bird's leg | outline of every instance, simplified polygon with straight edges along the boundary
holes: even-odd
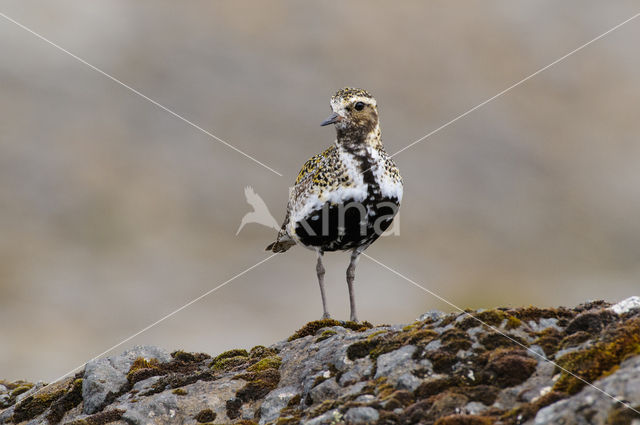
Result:
[[[322,301],[323,309],[323,314],[322,318],[325,319],[331,318],[328,312],[325,292],[324,281],[325,270],[322,261],[323,252],[319,249],[317,252],[317,264],[316,268],[318,281],[320,289]]]
[[[353,285],[355,277],[355,270],[358,259],[360,254],[359,250],[355,249],[352,253],[349,265],[346,272],[346,277],[348,286],[350,302],[350,320],[354,322],[358,322],[356,313],[355,298],[354,287]]]

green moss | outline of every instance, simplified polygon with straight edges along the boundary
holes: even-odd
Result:
[[[296,425],[301,423],[301,419],[300,416],[296,415],[297,416],[283,416],[279,417],[275,423],[275,425]]]
[[[436,421],[434,425],[492,425],[495,421],[493,418],[485,416],[469,415],[453,414],[455,415],[450,415],[440,418]]]
[[[506,329],[513,329],[509,326],[519,327],[521,323],[520,319],[509,314],[504,311],[496,309],[475,313],[469,313],[473,316],[468,316],[456,324],[456,327],[460,329],[465,330],[482,325],[489,325],[495,327],[500,327],[504,321]]]
[[[289,342],[297,339],[316,334],[318,330],[327,327],[339,326],[356,331],[363,331],[374,327],[370,322],[343,322],[332,319],[323,319],[321,320],[313,321],[308,323],[301,328],[288,339]]]
[[[618,404],[612,409],[607,418],[606,423],[608,425],[631,425],[635,422],[634,419],[640,419],[640,414],[630,409],[625,406]],[[640,411],[640,405],[636,405],[634,408],[636,411]]]
[[[425,399],[432,396],[437,394],[442,393],[446,390],[458,384],[458,379],[451,376],[446,376],[448,377],[432,379],[423,381],[414,393],[417,399]]]
[[[438,326],[441,327],[445,327],[449,325],[450,324],[454,323],[457,317],[457,315],[452,313],[447,315],[441,320],[441,321]]]
[[[335,400],[325,400],[317,406],[310,410],[308,417],[314,418],[340,406],[339,402]]]
[[[202,423],[210,422],[214,420],[215,420],[216,416],[217,416],[215,412],[213,410],[209,409],[203,409],[194,416],[194,418],[197,422]]]
[[[420,326],[420,322],[414,322],[414,323],[404,326],[402,330],[404,332],[412,331],[413,330]]]
[[[393,410],[397,408],[402,408],[406,407],[412,403],[414,399],[411,393],[405,390],[397,390],[392,393],[388,395],[383,400],[385,404],[385,409],[389,410]]]
[[[241,400],[236,397],[226,401],[226,413],[228,418],[233,420],[234,419],[238,418],[240,415],[240,410],[242,406],[242,400]]]
[[[50,407],[49,412],[46,417],[49,423],[55,424],[61,421],[65,413],[73,408],[82,402],[82,387],[83,379],[79,378],[80,374],[79,373],[67,389],[64,395],[53,402]]]
[[[172,389],[172,393],[177,395],[180,396],[184,396],[188,394],[188,393],[189,392],[182,388],[177,388],[173,390]]]
[[[566,354],[556,361],[560,366],[590,383],[613,372],[625,358],[640,353],[640,318],[634,318],[623,324],[613,331],[607,340],[601,341],[586,349]],[[579,379],[563,371],[561,376],[555,384],[553,390],[575,394],[586,384]]]
[[[177,361],[184,363],[196,363],[211,358],[208,354],[202,353],[194,353],[186,352],[182,350],[179,350],[172,353],[171,352],[171,356]]]
[[[439,351],[432,351],[427,353],[425,357],[430,360],[433,366],[434,371],[438,373],[449,373],[452,367],[457,361],[456,355],[454,354],[438,350]]]
[[[233,349],[222,353],[214,358],[211,364],[211,368],[215,371],[227,371],[244,364],[248,362],[249,358],[249,354],[246,350],[242,349]]]
[[[276,425],[290,425],[297,424],[301,423],[300,410],[301,396],[297,394],[290,399],[285,408],[281,410],[280,414],[280,418],[276,421]]]
[[[458,392],[464,395],[471,401],[478,401],[490,407],[495,401],[501,389],[492,385],[473,385],[471,386],[462,386],[454,389],[455,392]]]
[[[15,387],[10,393],[10,397],[15,399],[17,396],[33,388],[34,384],[29,383],[25,383]]]
[[[214,361],[211,367],[213,371],[228,371],[239,366],[247,364],[248,360],[248,357],[242,356],[237,356],[235,357],[231,357],[219,359]]]
[[[363,341],[359,341],[353,344],[348,347],[346,352],[348,359],[353,360],[365,357],[369,354],[371,350],[377,346],[378,342],[376,341],[369,341],[365,340]]]
[[[114,422],[119,421],[122,417],[125,411],[120,409],[107,410],[109,411],[100,412],[82,419],[75,420],[67,423],[64,425],[103,425]]]
[[[280,378],[280,374],[277,369],[271,368],[266,368],[262,370],[254,372],[250,372],[236,376],[234,379],[243,379],[248,381],[247,384],[236,393],[236,398],[242,402],[254,401],[262,398],[272,390],[276,388]]]
[[[423,346],[438,336],[437,332],[427,329],[419,329],[413,328],[409,331],[395,332],[390,332],[387,330],[381,330],[370,335],[367,339],[359,341],[351,345],[347,349],[347,357],[351,360],[368,356],[375,361],[379,356],[398,349],[406,345],[416,345]]]
[[[579,331],[567,336],[561,340],[560,345],[563,348],[568,348],[577,346],[591,338],[591,334],[587,332],[583,331]]]
[[[22,400],[16,404],[13,415],[13,421],[16,423],[32,419],[44,412],[52,403],[64,395],[66,391],[66,385],[53,384],[49,387],[44,387],[40,390]]]
[[[277,354],[277,350],[259,345],[258,346],[254,346],[249,352],[249,356],[251,360],[257,359],[261,359],[265,357],[272,356]]]
[[[282,359],[278,356],[269,356],[271,357],[266,357],[254,364],[250,366],[247,370],[250,372],[259,372],[263,371],[267,369],[279,369],[282,363]]]
[[[369,353],[370,358],[372,361],[376,361],[378,357],[382,355],[390,352],[402,347],[404,345],[403,341],[399,340],[386,340],[382,339],[379,344],[376,345]]]
[[[323,331],[319,337],[317,338],[315,342],[320,342],[329,338],[337,334],[338,333],[333,330],[328,329],[328,330]]]
[[[472,345],[472,341],[467,333],[459,329],[454,328],[448,330],[443,333],[440,337],[442,344],[441,350],[454,354],[461,350],[465,350],[469,349]]]
[[[530,345],[524,340],[517,335],[507,334],[508,338],[503,334],[495,332],[489,332],[481,337],[479,342],[488,350],[494,350],[498,348],[502,348],[524,346],[526,347]],[[520,343],[521,345],[517,344]]]
[[[508,315],[507,320],[505,327],[508,330],[510,330],[518,328],[522,325],[522,321],[516,317],[511,315]]]
[[[374,383],[375,387],[374,392],[378,397],[380,399],[384,399],[392,395],[396,390],[394,386],[389,383],[385,377],[382,377],[375,380]]]
[[[233,349],[224,352],[215,357],[213,360],[214,363],[219,360],[226,358],[239,357],[239,356],[244,357],[248,357],[249,353],[244,349]]]
[[[563,321],[573,318],[575,316],[575,312],[562,307],[558,308],[540,308],[532,306],[520,308],[513,310],[508,310],[508,313],[523,321],[528,322],[532,320],[536,322],[544,318],[554,318]]]
[[[295,396],[290,399],[285,408],[285,410],[290,409],[298,408],[301,402],[301,395],[297,394]]]
[[[533,335],[537,336],[537,338],[534,342],[535,345],[539,345],[543,350],[546,356],[550,356],[554,354],[558,349],[563,336],[562,332],[557,329],[553,327],[548,328]]]
[[[539,410],[562,399],[567,397],[567,393],[562,393],[551,391],[532,402],[521,405],[502,415],[501,421],[507,424],[520,424],[530,419],[534,418]]]
[[[127,379],[130,384],[143,380],[156,375],[160,372],[160,364],[158,360],[154,358],[148,360],[142,357],[137,357],[134,361],[127,375]]]
[[[438,333],[430,329],[418,329],[406,333],[403,337],[403,342],[407,344],[415,344],[424,346],[440,335]]]
[[[495,383],[501,387],[509,387],[520,384],[526,380],[535,372],[537,365],[537,360],[527,356],[525,350],[511,349],[498,349],[487,354],[487,363],[483,373],[488,383]]]

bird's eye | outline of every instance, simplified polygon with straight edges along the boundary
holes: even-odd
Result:
[[[355,105],[355,109],[359,111],[363,110],[363,109],[365,105],[363,102],[357,102]]]

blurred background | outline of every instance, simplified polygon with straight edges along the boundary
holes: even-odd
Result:
[[[183,2],[150,0],[44,1],[0,0],[0,11],[281,172],[281,178],[198,131],[4,19],[0,22],[0,379],[52,380],[268,256],[263,249],[275,236],[275,230],[249,223],[236,235],[242,216],[253,209],[245,201],[244,188],[251,185],[280,223],[284,216],[288,190],[304,160],[333,143],[335,130],[318,126],[329,113],[329,96],[347,84],[368,89],[377,97],[386,150],[396,151],[638,12],[638,2],[557,1],[305,2]],[[381,238],[367,253],[463,308],[530,305],[571,306],[589,299],[618,300],[639,293],[640,255],[640,57],[637,53],[640,20],[630,23],[394,158],[406,182],[398,236]],[[322,314],[313,252],[298,247],[274,258],[114,351],[138,344],[208,352],[275,342]],[[356,287],[360,319],[378,323],[408,323],[429,309],[454,310],[363,257],[357,270]],[[326,255],[329,309],[337,319],[348,319],[348,297],[344,278],[348,254]]]

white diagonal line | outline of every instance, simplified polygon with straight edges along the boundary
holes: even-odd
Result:
[[[147,96],[104,71],[81,58],[22,24],[11,18],[0,11],[0,16],[52,46],[68,55],[90,68],[146,100],[156,106],[210,137],[274,173],[282,177],[281,173],[270,167],[210,132],[204,129],[186,118]]]
[[[367,258],[405,280],[415,286],[433,296],[480,323],[488,327],[494,331],[538,357],[550,363],[564,372],[570,375],[603,394],[633,411],[636,413],[640,414],[640,412],[626,402],[621,400],[599,388],[591,383],[565,368],[521,343],[498,329],[466,311],[444,298],[414,281],[401,273],[365,253],[361,253]]]
[[[85,366],[89,362],[99,358],[117,348],[136,337],[152,328],[183,310],[207,296],[230,283],[239,277],[266,262],[278,254],[275,253],[255,264],[201,295],[159,319],[109,348],[80,365],[76,367],[44,386],[34,393],[29,395],[29,397],[33,397],[47,387],[65,378]]]
[[[517,82],[472,108],[432,131],[413,142],[391,155],[393,157],[426,139],[487,104],[522,84],[560,62],[606,36],[624,25],[640,16],[640,12],[620,23],[598,36],[578,47],[528,76]]]

